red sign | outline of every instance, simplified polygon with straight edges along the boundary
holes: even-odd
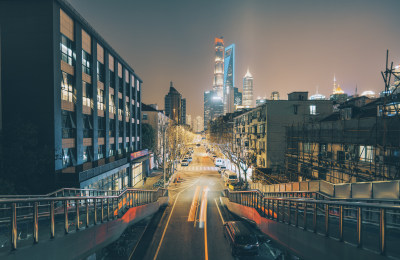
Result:
[[[138,151],[130,154],[130,160],[133,160],[137,158],[145,156],[149,154],[148,149],[146,149],[144,150]]]

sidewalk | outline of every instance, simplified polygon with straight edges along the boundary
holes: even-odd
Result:
[[[145,189],[149,190],[153,189],[153,184],[157,182],[160,178],[163,178],[163,173],[162,169],[156,169],[158,170],[153,170],[153,171],[150,176],[147,177],[146,182],[143,186],[143,180],[137,183],[133,188],[140,189]]]

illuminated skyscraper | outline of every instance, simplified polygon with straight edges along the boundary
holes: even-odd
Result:
[[[223,96],[224,110],[224,114],[233,112],[234,110],[234,85],[235,63],[235,45],[233,44],[225,48],[224,61],[224,75]]]
[[[253,107],[253,78],[248,69],[247,72],[243,79],[243,98],[242,103],[244,107],[249,108]]]
[[[224,44],[223,37],[219,37],[221,38],[215,38],[215,59],[214,72],[213,89],[216,94],[220,97],[223,98],[223,92],[224,62]]]

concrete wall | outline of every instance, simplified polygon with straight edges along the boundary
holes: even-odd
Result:
[[[336,240],[319,235],[313,233],[287,224],[281,223],[261,217],[257,211],[253,208],[243,206],[239,204],[230,202],[228,198],[221,198],[223,203],[227,206],[230,211],[239,216],[252,220],[256,222],[261,231],[266,234],[272,239],[293,253],[305,259],[322,259],[326,260],[349,259],[387,259],[384,257],[366,250],[361,250],[346,243],[340,242]]]

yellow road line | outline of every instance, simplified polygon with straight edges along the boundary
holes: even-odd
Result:
[[[205,260],[208,260],[208,249],[207,232],[207,197],[208,187],[206,187],[205,200],[205,209],[204,216],[204,234],[205,250]]]
[[[160,242],[156,251],[156,253],[153,259],[154,260],[156,260],[160,249],[166,232],[168,226],[171,218],[177,201],[179,197],[182,192],[189,188],[188,186],[187,188],[179,192],[177,195],[174,203],[169,217],[168,219],[162,235]],[[192,187],[194,185],[193,183]]]

